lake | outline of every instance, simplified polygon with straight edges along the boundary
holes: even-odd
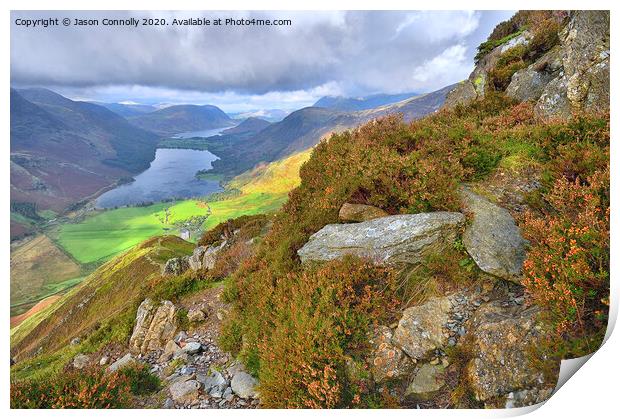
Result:
[[[232,126],[222,127],[213,129],[196,131],[186,132],[181,133],[173,135],[171,138],[181,139],[199,137],[206,138],[219,135],[226,129],[232,128]]]
[[[175,198],[190,198],[208,195],[222,190],[217,180],[202,180],[195,177],[197,171],[212,168],[211,163],[219,158],[207,150],[173,149],[157,149],[155,158],[148,169],[136,176],[134,182],[121,185],[101,195],[96,202],[98,208],[111,208],[117,206],[123,206],[140,204],[146,202],[155,202]]]

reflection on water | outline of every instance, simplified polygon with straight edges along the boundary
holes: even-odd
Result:
[[[201,180],[194,177],[197,171],[212,168],[211,163],[218,157],[208,151],[204,151],[184,149],[157,149],[155,159],[147,170],[136,176],[134,182],[122,185],[101,195],[97,200],[97,206],[101,208],[109,208],[117,206],[135,205],[147,202],[155,202],[173,198],[188,198],[208,195],[222,190],[217,180]]]

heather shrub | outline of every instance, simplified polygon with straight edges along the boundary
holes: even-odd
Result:
[[[151,393],[159,388],[159,380],[147,372],[145,367],[132,367],[110,374],[106,374],[103,369],[96,368],[87,370],[69,370],[51,377],[34,380],[19,381],[11,383],[10,392],[11,408],[78,408],[82,409],[93,408],[130,408],[132,395]]]
[[[289,273],[277,280],[277,285],[251,280],[243,283],[240,294],[261,290],[261,295],[270,295],[245,308],[247,317],[253,319],[253,323],[243,324],[244,340],[251,336],[257,339],[256,346],[244,343],[241,347],[241,356],[251,366],[259,366],[261,401],[266,407],[330,408],[344,406],[355,396],[345,391],[348,387],[344,369],[346,355],[360,353],[367,343],[367,334],[372,324],[387,320],[394,315],[398,302],[394,295],[397,283],[395,274],[390,270],[356,258],[348,257],[342,260],[330,262]],[[239,324],[233,320],[225,327],[237,334]]]
[[[576,142],[589,157],[580,163],[576,159],[570,171],[582,177],[591,175],[605,159],[596,149],[608,138],[608,118],[595,116],[543,123],[534,115],[532,103],[516,104],[501,92],[491,90],[483,99],[406,124],[397,116],[389,116],[369,123],[354,130],[336,134],[316,146],[310,159],[300,170],[301,184],[289,194],[288,202],[275,216],[270,231],[256,247],[254,255],[240,263],[227,284],[223,296],[234,306],[222,330],[221,345],[241,358],[248,369],[260,379],[262,400],[268,407],[330,407],[390,405],[389,398],[350,381],[344,371],[347,360],[363,364],[369,348],[365,347],[366,333],[375,321],[385,322],[397,317],[405,306],[418,303],[432,295],[451,292],[453,287],[472,283],[478,279],[478,270],[460,246],[430,257],[414,269],[394,273],[355,259],[306,266],[300,263],[297,252],[313,234],[329,223],[338,223],[338,210],[345,201],[373,205],[393,214],[460,209],[457,186],[462,182],[482,180],[504,161],[517,158],[533,162],[550,179],[543,182],[542,195],[550,191],[560,161],[568,161],[578,154],[570,145]],[[544,203],[541,208],[546,211],[551,204]]]
[[[532,245],[524,266],[525,277],[523,283],[534,302],[544,309],[543,316],[556,333],[556,339],[548,348],[564,356],[582,356],[598,348],[606,327],[608,306],[610,257],[609,238],[610,193],[609,152],[609,118],[579,118],[567,124],[556,138],[557,147],[550,152],[551,156],[547,164],[547,187],[542,196],[544,203],[537,212],[531,211],[526,214],[522,227],[525,235]]]

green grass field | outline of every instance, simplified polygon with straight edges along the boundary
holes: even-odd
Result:
[[[299,183],[299,167],[310,157],[310,152],[306,151],[249,172],[236,178],[231,184],[241,191],[240,195],[217,201],[205,203],[195,200],[188,200],[171,203],[161,203],[143,207],[134,207],[103,211],[89,217],[80,223],[62,225],[56,242],[82,264],[104,261],[122,252],[151,237],[166,234],[178,234],[178,228],[173,224],[198,216],[210,214],[202,226],[203,232],[223,221],[241,216],[275,211],[286,201],[289,191]],[[169,214],[167,223],[164,216],[167,207]]]

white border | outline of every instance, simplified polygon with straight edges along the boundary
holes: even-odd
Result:
[[[477,9],[612,9],[612,57],[616,57],[618,41],[617,30],[620,13],[616,2],[593,0],[587,2],[570,0],[566,1],[556,1],[544,0],[503,3],[485,0],[420,2],[388,0],[373,2],[362,0],[325,0],[303,1],[263,0],[259,2],[246,0],[206,1],[177,0],[170,2],[159,0],[141,1],[123,0],[91,0],[87,2],[74,0],[62,0],[53,2],[41,0],[5,0],[2,24],[2,63],[1,70],[5,84],[0,102],[3,131],[1,145],[4,157],[0,161],[4,182],[2,186],[1,203],[4,220],[9,220],[9,133],[10,33],[10,10],[44,10],[49,9],[68,10],[226,10],[331,10],[430,9],[440,10]],[[5,359],[0,386],[2,390],[2,407],[9,415],[22,418],[43,417],[82,418],[86,413],[91,417],[129,417],[143,414],[154,418],[175,417],[180,415],[203,418],[207,415],[216,415],[220,418],[253,417],[265,418],[280,417],[291,414],[309,418],[318,415],[362,418],[383,415],[403,417],[412,415],[437,418],[451,417],[470,418],[505,417],[525,413],[521,410],[470,411],[458,410],[389,410],[374,411],[362,410],[300,411],[206,411],[202,410],[178,411],[159,410],[139,411],[9,411],[9,320],[10,313],[9,294],[9,226],[6,222],[1,226],[4,234],[2,252],[4,264],[3,286],[6,305],[5,330],[0,333],[2,344],[0,359]],[[531,413],[529,417],[536,418],[556,417],[569,418],[575,417],[606,418],[617,410],[620,344],[618,334],[608,334],[608,339],[601,349],[590,358],[586,367],[581,369],[545,404]],[[611,162],[612,194],[612,210],[618,208],[618,157],[617,146],[612,146]],[[615,324],[618,305],[617,267],[612,258],[612,272],[610,332]],[[617,96],[617,66],[612,58],[611,108],[616,110]],[[617,252],[617,240],[619,232],[619,221],[613,211],[611,229],[612,249]],[[616,121],[612,117],[612,134],[616,132]]]

